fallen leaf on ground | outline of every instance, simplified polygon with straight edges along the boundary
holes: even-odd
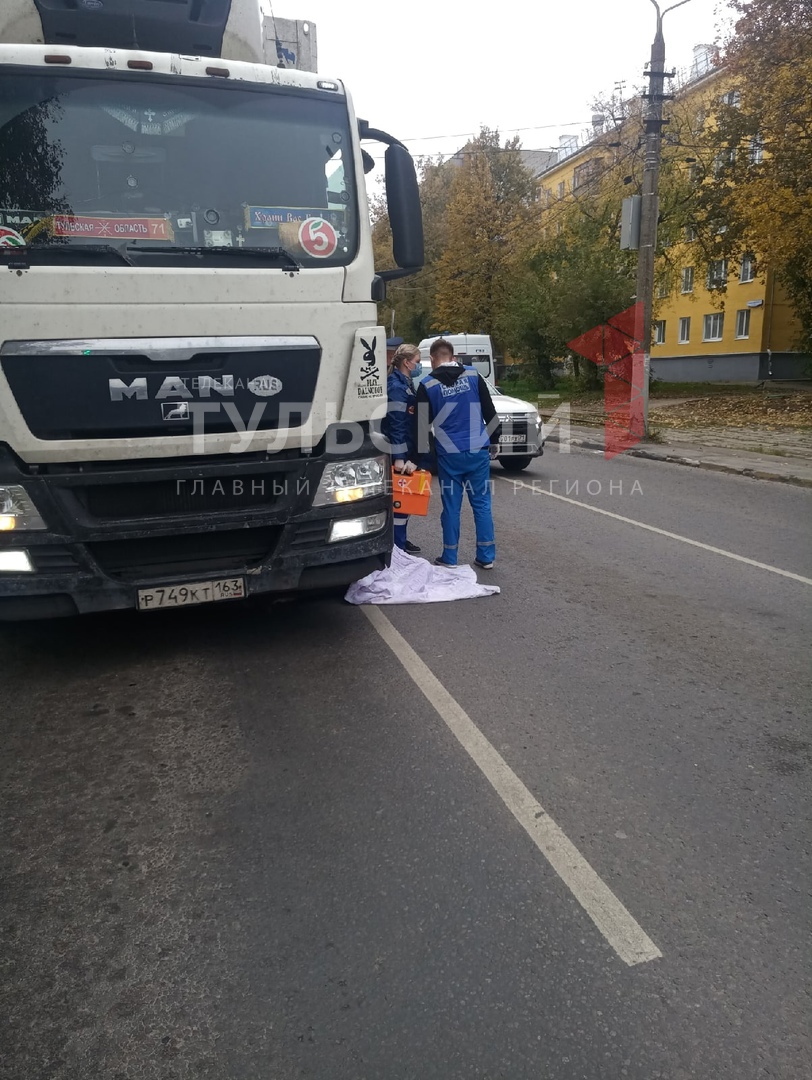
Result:
[[[757,427],[772,430],[812,427],[812,394],[800,392],[780,396],[771,394],[722,397],[714,396],[659,408],[653,404],[650,409],[650,419],[662,428],[683,429],[701,427]]]

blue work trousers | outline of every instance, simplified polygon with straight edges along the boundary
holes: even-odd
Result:
[[[407,539],[407,532],[409,517],[411,515],[400,515],[396,511],[394,517],[394,545],[405,550]]]
[[[442,504],[441,522],[443,537],[443,561],[450,565],[457,565],[463,493],[467,493],[474,517],[476,536],[476,559],[486,564],[495,560],[495,544],[491,500],[489,451],[486,447],[480,450],[438,454],[438,467]]]

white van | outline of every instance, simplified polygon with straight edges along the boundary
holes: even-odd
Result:
[[[441,335],[454,347],[455,357],[468,366],[473,366],[487,382],[501,423],[501,433],[498,460],[505,470],[515,472],[525,469],[534,458],[543,454],[544,439],[541,419],[537,409],[531,403],[505,395],[496,387],[494,355],[491,338],[487,335],[459,334]],[[431,337],[420,341],[421,367],[413,376],[415,385],[431,371],[430,348],[436,337]]]
[[[492,387],[496,383],[492,339],[487,335],[459,334],[443,335],[443,340],[447,341],[453,346],[455,355],[461,362],[475,367]],[[419,345],[424,374],[430,370],[430,348],[437,336],[421,340]]]

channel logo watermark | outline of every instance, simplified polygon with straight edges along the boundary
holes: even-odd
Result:
[[[642,346],[644,310],[642,302],[637,303],[567,343],[572,351],[598,366],[604,378],[604,457],[610,459],[632,448],[642,440],[645,434],[644,397],[647,374],[645,356]]]

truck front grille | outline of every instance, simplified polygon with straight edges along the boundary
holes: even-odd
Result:
[[[217,512],[272,507],[284,486],[285,474],[266,474],[246,477],[237,480],[209,477],[202,480],[168,480],[134,483],[91,485],[75,491],[91,515],[100,520],[120,520]]]
[[[324,547],[327,543],[327,539],[331,521],[323,519],[318,519],[298,524],[290,547],[296,550],[304,550]]]
[[[281,532],[280,528],[272,527],[108,541],[89,543],[86,547],[103,572],[112,577],[130,581],[215,572],[242,572],[258,565],[272,553]]]
[[[70,549],[62,545],[47,545],[37,546],[31,545],[28,549],[29,555],[34,564],[36,571],[43,573],[69,573],[78,569],[78,561]]]

